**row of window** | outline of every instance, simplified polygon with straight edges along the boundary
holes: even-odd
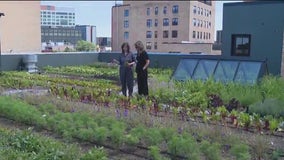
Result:
[[[79,33],[75,33],[77,34],[73,33],[74,34],[66,33],[41,33],[42,36],[74,36],[79,37],[82,35]]]
[[[193,31],[192,38],[197,39],[201,39],[208,40],[209,39],[210,41],[211,37],[211,34],[207,32],[205,32]]]
[[[199,27],[210,28],[211,28],[211,22],[207,21],[203,20],[205,21],[201,20],[198,19],[194,18],[193,18],[193,26]]]
[[[164,18],[163,21],[163,26],[169,26],[170,22],[169,18]],[[178,18],[172,18],[172,26],[177,26],[179,23]],[[147,19],[146,21],[146,25],[148,28],[152,27],[152,19]],[[155,19],[154,22],[154,26],[157,27],[158,25],[158,19]]]
[[[75,23],[70,23],[64,24],[57,22],[58,23],[50,22],[41,22],[42,25],[75,25]]]
[[[175,14],[179,13],[179,6],[177,5],[173,5],[172,8],[172,13]],[[160,8],[156,7],[154,9],[154,14],[157,15],[159,14],[159,9]],[[168,11],[167,6],[164,6],[163,9],[163,14],[167,14]],[[149,17],[151,14],[151,8],[147,8],[146,13]]]
[[[40,21],[43,22],[47,22],[48,23],[49,22],[54,23],[58,23],[64,20],[60,20],[58,19],[55,21],[56,20],[44,19]],[[75,21],[69,20],[67,23],[69,22],[70,23],[75,23]]]
[[[151,50],[152,48],[152,42],[146,42],[146,49]],[[156,51],[158,47],[157,46],[157,42],[154,42],[154,48]]]
[[[49,16],[44,15],[42,16],[41,14],[41,18],[64,18],[75,19],[75,17],[73,16],[68,16],[70,17],[66,16],[53,16],[47,15]]]
[[[172,13],[175,14],[179,13],[179,6],[177,5],[173,5],[172,8]],[[124,17],[128,17],[129,15],[129,9],[125,9],[124,12]],[[156,7],[154,9],[154,14],[157,15],[159,14],[159,9],[160,8]],[[163,9],[163,14],[167,14],[168,10],[167,6],[164,6]],[[149,17],[151,14],[151,8],[147,8],[146,11],[146,13]]]
[[[169,38],[169,32],[170,31],[167,30],[163,31],[163,38]],[[178,31],[176,30],[172,30],[172,38],[177,38],[178,36]],[[152,38],[152,36],[153,32],[151,31],[146,31],[146,38]],[[154,31],[154,38],[158,38],[158,31]]]
[[[75,15],[75,13],[59,12],[51,12],[41,11],[41,14],[51,14],[64,15]]]
[[[211,15],[211,11],[206,9],[200,8],[202,7],[193,6],[193,13],[195,14],[202,15],[203,17],[203,15],[207,17],[210,17]]]

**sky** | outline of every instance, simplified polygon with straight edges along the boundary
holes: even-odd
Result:
[[[115,6],[115,1],[41,1],[42,6],[43,5],[54,5],[58,7],[68,7],[75,8],[76,15],[75,20],[75,24],[84,25],[92,25],[96,26],[97,32],[97,37],[111,37],[111,9],[114,4]],[[216,5],[215,26],[215,30],[222,30],[223,4],[224,3],[239,2],[237,1],[216,1]],[[122,3],[122,1],[118,1],[118,3]]]

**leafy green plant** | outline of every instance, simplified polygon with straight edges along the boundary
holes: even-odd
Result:
[[[194,139],[190,136],[185,134],[186,135],[174,135],[168,143],[167,142],[168,148],[168,152],[172,154],[174,156],[173,158],[177,157],[178,156],[187,156],[188,159],[195,160],[199,160],[200,158],[200,152],[199,147]]]
[[[273,118],[273,119],[269,121],[269,128],[272,133],[276,132],[275,131],[278,127],[279,123],[277,119]]]
[[[144,137],[143,139],[146,143],[146,144],[150,146],[153,145],[157,145],[161,143],[163,139],[161,135],[159,130],[156,128],[150,128],[147,130],[146,131],[143,136]]]
[[[103,147],[96,147],[92,149],[87,152],[84,156],[79,159],[82,160],[105,160],[109,159],[107,157],[107,155],[104,149],[103,148]]]
[[[164,157],[160,154],[160,150],[158,146],[150,146],[149,149],[149,154],[151,159],[156,160],[165,160],[168,159]]]
[[[243,144],[234,144],[231,149],[230,152],[236,159],[237,160],[246,160],[251,159],[251,156],[249,152],[249,147],[247,145]]]
[[[246,130],[248,130],[248,129],[251,124],[252,120],[251,121],[251,116],[249,114],[242,112],[241,112],[239,116],[240,124],[241,126],[245,127]]]
[[[276,99],[266,99],[262,102],[258,102],[253,104],[249,106],[249,113],[257,113],[261,115],[262,116],[271,115],[275,117],[284,117],[284,110],[283,105],[284,107],[284,101]]]
[[[95,141],[101,144],[107,139],[109,132],[109,130],[105,127],[99,127],[95,129],[94,132],[94,137]]]
[[[204,141],[201,142],[201,146],[200,148],[201,152],[205,155],[208,160],[219,160],[221,159],[221,155],[220,144],[216,143],[212,143],[212,144],[209,142],[204,140]]]

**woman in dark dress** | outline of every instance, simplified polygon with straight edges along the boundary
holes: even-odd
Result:
[[[147,52],[145,51],[143,43],[141,41],[137,41],[135,44],[135,47],[137,51],[137,55],[136,60],[137,60],[136,69],[137,77],[138,89],[138,93],[139,95],[143,95],[147,96],[149,94],[148,91],[148,73],[147,68],[148,68],[150,61]]]
[[[127,89],[128,87],[128,96],[130,97],[132,96],[134,83],[133,84],[134,79],[133,72],[133,66],[135,63],[135,59],[134,55],[130,52],[130,47],[128,43],[123,43],[121,47],[122,51],[122,52],[119,57],[119,59],[118,61],[114,60],[115,61],[120,65],[119,70],[120,80],[122,87],[122,92],[125,97],[126,95]]]

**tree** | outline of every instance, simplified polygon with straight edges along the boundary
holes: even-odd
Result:
[[[81,40],[77,42],[76,47],[76,51],[95,51],[96,47],[93,43],[87,41]]]

